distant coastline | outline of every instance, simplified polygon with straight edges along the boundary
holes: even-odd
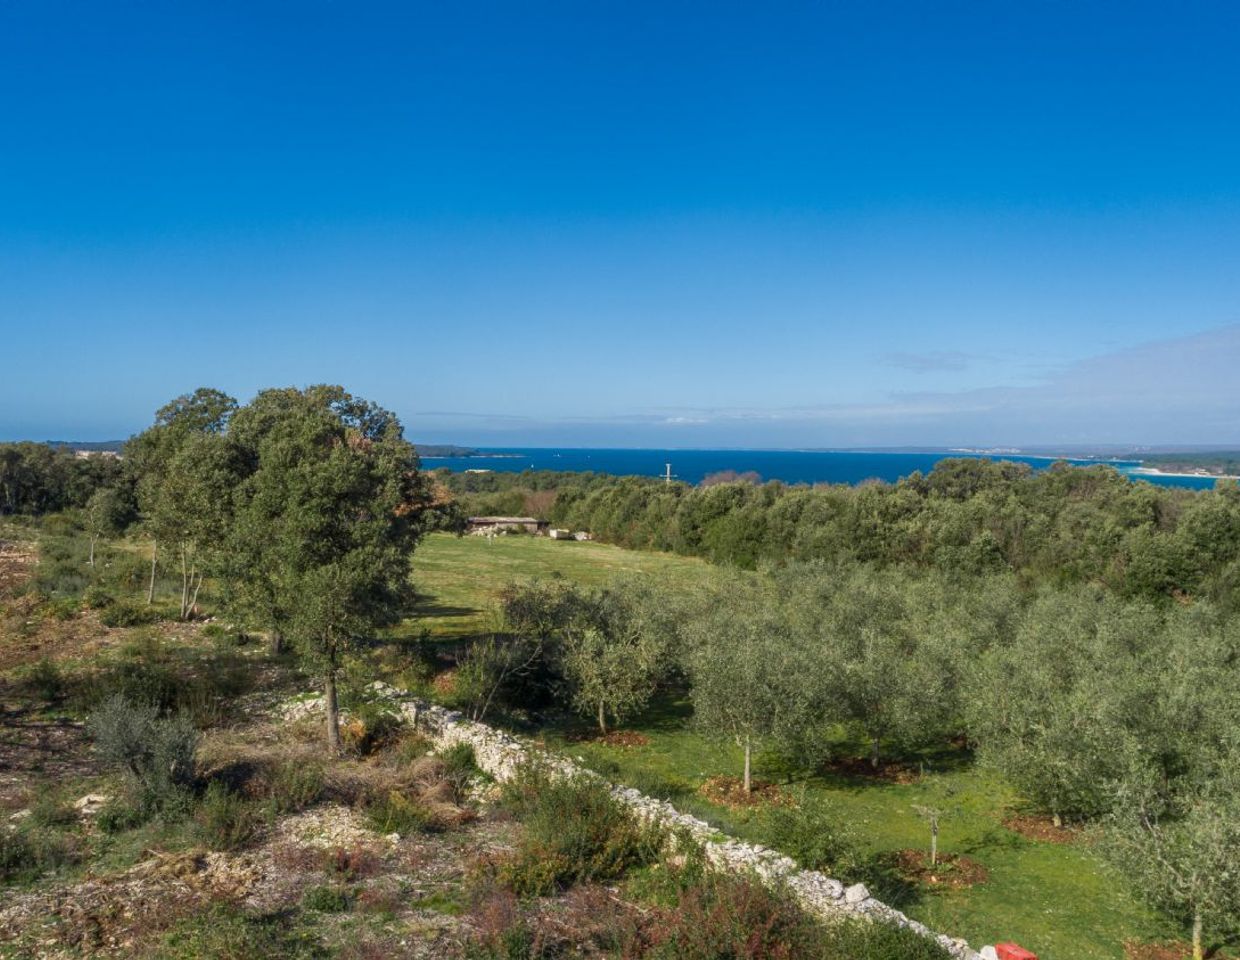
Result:
[[[1204,469],[1185,471],[1170,470],[1153,467],[1140,466],[1129,468],[1124,472],[1138,476],[1148,476],[1178,478],[1194,478],[1216,480],[1240,480],[1240,475],[1210,472]]]

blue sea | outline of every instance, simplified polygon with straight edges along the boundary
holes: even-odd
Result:
[[[696,450],[544,448],[478,448],[485,456],[457,457],[422,457],[425,469],[447,467],[454,471],[479,470],[518,472],[525,470],[588,471],[617,475],[664,476],[669,463],[673,478],[694,485],[710,474],[728,470],[757,473],[763,480],[778,480],[788,483],[838,483],[853,484],[872,479],[893,482],[916,471],[928,472],[943,458],[970,456],[1023,462],[1042,470],[1054,462],[1049,458],[1008,455],[967,454],[949,451],[904,453],[894,452],[763,450]],[[1141,465],[1135,461],[1105,461],[1133,478],[1163,485],[1204,489],[1214,487],[1213,478],[1135,475],[1130,472]],[[1070,460],[1074,463],[1087,464],[1100,461]]]

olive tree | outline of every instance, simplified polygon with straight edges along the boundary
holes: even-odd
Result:
[[[1104,854],[1132,882],[1138,894],[1171,917],[1190,926],[1194,960],[1203,960],[1205,935],[1224,937],[1240,933],[1240,757],[1232,757],[1214,770],[1189,780],[1179,780],[1170,787],[1157,772],[1146,766],[1132,767],[1117,785],[1113,811],[1099,847]]]
[[[653,694],[659,675],[666,667],[664,638],[646,622],[636,601],[621,584],[612,584],[588,593],[577,614],[565,624],[559,645],[559,661],[573,704],[578,711],[596,716],[600,733],[606,734],[609,716],[617,723],[643,708]]]
[[[1107,784],[1122,776],[1129,749],[1156,752],[1168,729],[1156,719],[1159,639],[1163,629],[1159,614],[1148,606],[1118,602],[1085,588],[1045,593],[1026,611],[1012,637],[985,653],[969,683],[969,734],[977,742],[982,760],[999,769],[1030,802],[1051,815],[1057,826],[1065,819],[1082,819],[1106,814],[1113,796]]]
[[[732,739],[743,751],[743,789],[750,791],[753,747],[771,739],[794,734],[811,721],[815,693],[805,645],[789,625],[773,592],[758,578],[728,575],[704,596],[684,625],[685,663],[690,679],[695,724],[707,735]]]
[[[813,637],[815,655],[810,663],[818,684],[815,700],[824,717],[844,724],[866,740],[872,766],[879,767],[883,741],[905,744],[921,743],[941,734],[953,710],[950,694],[954,684],[951,658],[944,654],[935,632],[935,620],[919,605],[920,585],[896,572],[881,573],[865,568],[834,572],[821,568],[788,572],[796,579],[785,602],[791,604],[799,632]]]

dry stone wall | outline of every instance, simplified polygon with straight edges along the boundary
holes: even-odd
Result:
[[[848,915],[865,917],[902,926],[937,941],[956,960],[987,960],[996,956],[993,946],[983,947],[980,953],[972,949],[966,941],[939,934],[871,896],[864,884],[846,885],[817,871],[803,870],[791,859],[768,848],[724,837],[702,820],[677,811],[670,803],[643,795],[635,789],[615,785],[612,793],[644,820],[655,822],[671,831],[688,833],[702,844],[709,862],[721,870],[755,875],[765,882],[783,884],[809,913],[828,919]],[[479,767],[498,780],[509,779],[520,766],[534,758],[565,775],[594,775],[565,758],[550,754],[504,732],[470,720],[459,713],[409,697],[386,685],[376,691],[389,698],[404,716],[441,749],[464,743],[471,747]]]

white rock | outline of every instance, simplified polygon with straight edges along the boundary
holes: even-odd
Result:
[[[853,904],[857,904],[869,899],[870,895],[867,887],[862,883],[857,883],[847,888],[844,892],[844,898],[846,903]]]
[[[74,807],[81,816],[92,816],[98,813],[100,809],[112,799],[109,795],[99,794],[88,794],[75,801]]]
[[[19,822],[30,816],[32,811],[28,808],[26,809],[18,810],[10,815],[8,819],[12,822]]]
[[[984,960],[998,960],[997,952],[995,947],[990,945],[982,947],[979,952],[979,956]]]

